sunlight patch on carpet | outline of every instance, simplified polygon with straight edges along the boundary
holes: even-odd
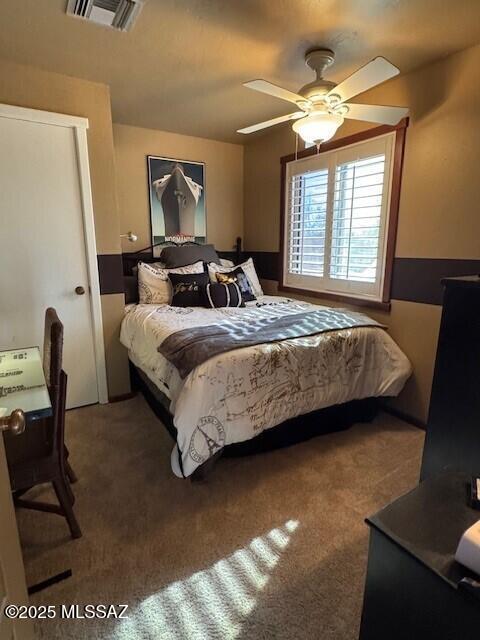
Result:
[[[279,561],[299,523],[295,520],[290,520],[282,526],[274,529],[262,536],[255,538],[244,548],[217,562],[209,568],[198,572],[187,578],[170,584],[161,591],[148,597],[136,608],[129,611],[129,618],[118,625],[110,636],[112,640],[129,640],[133,638],[151,638],[157,640],[235,640],[241,633],[243,621],[251,614],[256,605],[258,596],[268,583],[271,573]]]

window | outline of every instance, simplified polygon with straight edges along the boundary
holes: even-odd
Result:
[[[396,220],[390,221],[393,175],[399,169],[395,167],[396,130],[363,141],[340,147],[338,140],[331,144],[329,150],[313,155],[311,150],[307,151],[308,157],[297,159],[286,158],[284,186],[285,192],[285,205],[283,231],[283,273],[281,287],[287,290],[299,289],[309,292],[347,296],[378,302],[384,300],[389,291],[387,249],[393,251],[394,233],[389,233],[389,223],[396,224]],[[398,193],[393,199],[398,207]],[[395,180],[395,188],[399,187],[399,180]],[[401,141],[403,151],[403,134]]]

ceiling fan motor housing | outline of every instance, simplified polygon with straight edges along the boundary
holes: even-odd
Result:
[[[302,87],[298,92],[307,99],[314,101],[322,98],[332,89],[336,86],[336,83],[323,79],[323,74],[326,68],[333,64],[335,57],[334,52],[328,49],[314,49],[307,52],[305,56],[306,65],[310,67],[316,74],[316,79]]]

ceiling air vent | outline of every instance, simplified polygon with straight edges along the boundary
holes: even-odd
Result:
[[[108,26],[123,31],[130,30],[139,14],[144,0],[68,0],[67,9],[67,14],[74,15],[104,26]]]

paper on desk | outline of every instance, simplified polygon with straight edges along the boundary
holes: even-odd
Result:
[[[37,349],[21,349],[18,350],[0,353],[0,397],[4,397],[13,393],[44,386],[45,382],[42,366],[39,361],[39,354]]]

